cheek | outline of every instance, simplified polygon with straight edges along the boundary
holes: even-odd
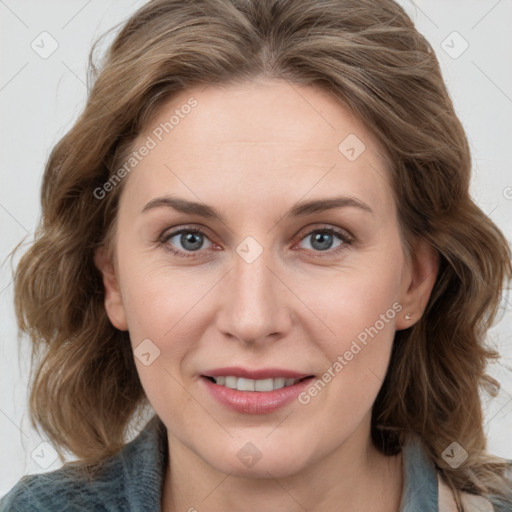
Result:
[[[189,315],[196,311],[197,305],[201,302],[208,290],[214,286],[218,278],[210,273],[190,270],[171,269],[165,260],[153,262],[149,266],[142,257],[140,261],[126,262],[124,268],[120,268],[123,286],[123,301],[128,321],[128,328],[135,341],[141,337],[153,337],[157,340],[162,340],[169,336],[171,332],[179,330],[180,323]]]
[[[316,280],[316,293],[307,295],[308,305],[321,321],[309,322],[308,338],[315,340],[324,356],[325,366],[320,377],[319,389],[323,389],[323,383],[332,390],[323,397],[333,399],[343,405],[340,410],[357,410],[371,407],[385,377],[393,344],[396,318],[402,312],[402,306],[399,301],[401,268],[399,264],[401,258],[397,255],[394,265],[367,265],[363,268],[353,269],[349,272],[340,272],[336,278],[322,281]]]
[[[133,259],[120,264],[120,273],[123,279],[123,300],[127,316],[129,332],[140,381],[153,408],[165,421],[167,426],[173,425],[173,429],[179,429],[181,424],[169,411],[185,411],[194,407],[194,401],[191,396],[183,391],[181,368],[185,361],[194,354],[196,340],[200,339],[199,333],[194,332],[198,324],[192,320],[201,314],[202,305],[200,299],[213,284],[212,276],[192,276],[186,272],[172,271],[164,261],[148,266],[144,257],[137,261]],[[149,361],[139,358],[140,353],[149,353]]]
[[[325,336],[318,338],[318,333],[310,339],[325,339],[335,351],[349,348],[350,342],[358,338],[364,342],[365,335],[370,329],[373,333],[375,327],[384,338],[392,337],[396,316],[403,306],[399,303],[400,293],[400,268],[386,267],[382,268],[368,266],[357,270],[341,271],[336,275],[324,280],[312,279],[297,287],[297,295],[307,297],[306,301],[312,312],[321,321],[314,324],[318,330],[321,325]]]
[[[129,334],[141,383],[149,400],[157,412],[165,415],[166,410],[183,410],[189,406],[190,396],[183,392],[182,381],[187,362],[194,358],[204,330],[204,325],[213,322],[206,295],[218,282],[220,277],[210,272],[185,271],[170,269],[167,261],[158,261],[149,266],[143,257],[138,262],[134,261],[126,262],[124,268],[120,266],[120,272],[124,270],[123,300],[127,317]],[[151,364],[145,366],[143,358],[139,359],[137,354],[151,352]]]

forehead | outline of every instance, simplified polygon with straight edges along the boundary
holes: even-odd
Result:
[[[126,194],[136,194],[141,201],[147,201],[162,193],[181,190],[184,194],[226,199],[226,192],[232,192],[246,199],[267,198],[270,205],[275,197],[269,197],[269,190],[275,190],[281,198],[288,193],[294,202],[306,193],[313,197],[336,191],[359,196],[370,203],[380,203],[387,210],[391,196],[387,158],[384,148],[366,126],[333,97],[319,88],[268,80],[225,86],[196,87],[181,92],[159,108],[158,112],[137,138],[131,148],[135,151],[145,145],[152,146],[130,174]]]

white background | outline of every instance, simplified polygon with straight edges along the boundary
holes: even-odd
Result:
[[[0,422],[0,496],[9,490],[23,474],[59,468],[59,461],[52,462],[52,448],[31,428],[28,419],[26,400],[29,354],[27,341],[18,342],[13,310],[12,274],[8,254],[23,237],[30,240],[40,213],[39,194],[42,171],[51,148],[69,128],[83,107],[86,96],[85,75],[88,52],[93,41],[106,30],[127,18],[144,1],[124,0],[45,0],[0,0],[0,46],[1,50],[0,99],[0,263]],[[512,52],[512,0],[400,0],[420,31],[427,37],[437,54],[456,109],[468,134],[474,162],[473,195],[479,206],[501,227],[510,242],[512,235]],[[499,366],[491,370],[503,383],[502,393],[487,407],[486,424],[491,452],[512,459],[512,373]],[[512,366],[512,298],[503,299],[503,320],[489,333],[489,341],[497,346],[503,355],[503,362]],[[45,60],[30,47],[33,41],[39,42],[45,30],[59,43],[56,51]],[[464,47],[464,39],[470,47],[457,57]]]

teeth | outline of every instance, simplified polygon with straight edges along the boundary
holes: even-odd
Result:
[[[232,376],[219,376],[214,378],[216,384],[241,391],[247,391],[266,392],[279,389],[290,386],[296,383],[299,379],[281,377],[272,379],[264,379],[256,380],[244,378],[239,378]]]
[[[237,389],[241,391],[255,391],[255,381],[251,379],[242,378],[238,378],[237,385]]]
[[[264,379],[260,380],[256,380],[254,386],[254,390],[260,392],[265,392],[272,391],[274,388],[274,383],[273,379]]]
[[[285,385],[285,378],[277,378],[275,379],[274,380],[274,389],[279,389],[284,387]]]
[[[237,378],[233,376],[228,376],[226,377],[225,378],[225,386],[232,389],[237,389]]]

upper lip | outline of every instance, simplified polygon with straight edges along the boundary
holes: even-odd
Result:
[[[249,369],[241,367],[225,367],[223,368],[217,368],[205,371],[203,375],[208,377],[229,376],[239,377],[256,380],[284,377],[285,378],[301,379],[312,375],[287,369],[275,368]]]

